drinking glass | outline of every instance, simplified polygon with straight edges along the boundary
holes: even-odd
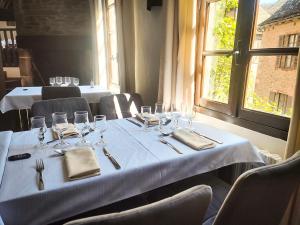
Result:
[[[94,119],[93,127],[95,131],[100,133],[100,137],[101,137],[100,141],[96,142],[96,145],[102,145],[104,146],[105,144],[103,135],[107,128],[106,116],[104,115],[96,115],[95,114]]]
[[[63,140],[64,134],[62,133],[68,129],[68,125],[67,114],[64,112],[56,112],[52,114],[52,118],[53,120],[52,124],[52,128],[58,135],[58,137],[60,141],[58,144],[54,145],[54,148],[56,148],[60,149],[68,147],[69,145],[71,145]]]
[[[62,77],[60,76],[55,78],[56,82],[57,85],[60,86],[62,85],[63,81]]]
[[[144,130],[147,131],[148,131],[149,125],[149,121],[151,114],[151,106],[142,106],[141,109],[141,114],[144,120]]]
[[[44,142],[44,136],[47,130],[46,124],[45,121],[45,117],[43,116],[33,116],[35,117],[31,117],[31,130],[35,132],[38,136],[39,144],[34,147],[39,148],[43,148],[47,145]]]
[[[178,128],[179,126],[178,127],[179,123],[179,120],[182,114],[181,113],[183,106],[181,103],[181,109],[179,110],[177,109],[175,104],[172,104],[171,107],[171,114],[172,118],[174,121],[174,129]]]
[[[55,77],[50,77],[49,80],[49,84],[52,86],[56,85],[55,84]]]
[[[192,124],[193,120],[196,115],[196,112],[195,107],[186,107],[185,110],[185,117],[187,118],[188,122],[188,128],[191,129],[192,129]]]
[[[73,84],[76,86],[80,85],[79,84],[79,79],[77,78],[73,78]]]
[[[162,128],[164,118],[166,117],[165,112],[164,104],[162,103],[155,103],[155,118],[156,116],[159,120],[159,123],[158,130],[161,130]]]
[[[65,77],[64,80],[65,78],[64,83],[67,85],[65,86],[69,86],[71,83],[71,77]]]
[[[76,111],[74,114],[74,123],[76,127],[80,134],[81,140],[75,145],[82,146],[89,145],[89,142],[85,139],[85,135],[84,134],[89,132],[90,128],[90,125],[88,116],[88,112],[86,111]]]

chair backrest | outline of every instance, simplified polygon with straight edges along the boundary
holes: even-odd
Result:
[[[226,198],[217,215],[213,225],[279,225],[284,216],[289,205],[300,185],[300,151],[291,158],[281,163],[251,170],[240,176],[233,186]]]
[[[90,108],[85,98],[76,97],[74,98],[66,98],[58,99],[44,100],[36,102],[33,104],[31,109],[33,116],[45,116],[46,123],[47,127],[51,127],[52,123],[52,113],[57,112],[66,112],[68,117],[68,121],[72,123],[73,123],[74,119],[74,112],[77,111],[88,111],[89,116],[89,120],[92,121],[92,116]]]
[[[131,94],[125,93],[121,94],[117,94],[108,96],[101,97],[99,105],[99,112],[100,114],[105,115],[108,120],[115,119],[131,117],[136,113],[140,112],[140,109],[143,103],[140,95],[136,93]]]
[[[44,86],[46,87],[42,87],[42,100],[56,99],[60,98],[79,97],[81,97],[81,93],[80,88],[75,86],[69,87],[62,87],[48,86]]]
[[[199,185],[182,192],[169,198],[144,206],[129,210],[123,212],[91,217],[77,220],[66,223],[65,225],[76,225],[83,224],[85,225],[89,224],[108,225],[199,225],[203,219],[204,216],[212,197],[212,192],[210,187],[205,185]]]

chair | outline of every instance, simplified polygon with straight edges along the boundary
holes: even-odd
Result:
[[[288,209],[294,198],[300,185],[300,151],[291,158],[281,163],[262,167],[248,171],[239,177],[231,189],[215,218],[212,216],[202,224],[206,225],[277,225],[282,224],[281,222],[289,213]]]
[[[205,185],[199,185],[166,199],[148,205],[125,211],[118,213],[96,216],[67,222],[65,225],[90,225],[94,224],[101,225],[196,225],[200,225],[211,199],[212,192],[210,187]]]
[[[72,123],[73,123],[74,119],[74,112],[77,111],[88,111],[89,119],[91,121],[93,120],[90,108],[85,98],[75,97],[73,98],[66,98],[58,99],[44,100],[36,102],[33,104],[31,109],[33,116],[45,116],[46,123],[47,127],[51,127],[52,123],[52,113],[57,112],[65,112],[67,113],[68,121]]]
[[[80,88],[75,86],[73,87],[62,87],[44,86],[46,87],[42,87],[42,100],[46,100],[53,99],[62,98],[77,97],[81,97],[81,93]]]
[[[131,94],[126,93],[120,94],[119,94],[101,97],[99,105],[99,113],[107,116],[105,117],[109,120],[123,118],[131,117],[136,113],[140,112],[140,109],[143,104],[142,99],[140,95],[136,93]]]

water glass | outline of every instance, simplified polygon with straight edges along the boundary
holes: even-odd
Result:
[[[141,114],[144,120],[144,130],[147,131],[148,131],[149,125],[149,121],[151,114],[151,106],[142,106],[141,109]]]
[[[69,86],[71,83],[71,77],[65,77],[64,80],[65,78],[64,83],[67,85],[65,86]]]
[[[171,114],[172,118],[174,121],[174,129],[177,129],[179,126],[179,119],[180,119],[182,115],[181,111],[182,113],[183,104],[181,104],[181,109],[179,110],[177,109],[175,104],[172,104],[171,107]]]
[[[74,124],[79,132],[80,134],[81,139],[76,145],[80,146],[84,146],[89,145],[89,143],[85,138],[85,133],[88,133],[90,129],[90,125],[88,116],[88,112],[86,111],[76,111],[74,114]]]
[[[64,132],[68,129],[68,125],[67,114],[64,112],[56,112],[52,114],[52,128],[58,135],[58,137],[60,141],[58,144],[54,145],[54,148],[62,149],[68,147],[69,145],[71,145],[63,140],[64,135],[63,132]]]
[[[192,129],[192,124],[193,120],[196,115],[196,111],[195,107],[186,107],[185,112],[185,116],[188,121],[188,128],[191,129]]]
[[[73,84],[76,86],[80,85],[79,84],[79,79],[77,78],[73,78]]]
[[[95,131],[100,133],[100,137],[101,137],[100,141],[95,144],[97,145],[102,145],[104,146],[105,144],[103,135],[107,128],[106,116],[104,115],[95,115],[94,118],[93,128]]]
[[[60,76],[55,78],[56,82],[57,85],[60,86],[61,86],[63,82],[63,78]]]
[[[158,130],[161,130],[162,128],[163,123],[163,119],[166,117],[165,112],[165,108],[163,103],[156,103],[155,106],[155,114],[156,118],[160,119],[159,120],[159,123]]]
[[[55,77],[50,77],[49,80],[49,84],[52,86],[56,85],[55,84]]]
[[[35,117],[31,117],[31,130],[35,132],[38,136],[39,144],[35,146],[38,148],[43,148],[47,145],[44,142],[44,136],[47,130],[46,124],[45,121],[45,117],[43,116],[33,116]]]

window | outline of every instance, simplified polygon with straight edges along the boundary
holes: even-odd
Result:
[[[293,1],[289,0],[278,1],[274,0],[207,0],[199,1],[200,8],[198,18],[205,18],[198,22],[198,34],[195,87],[195,104],[200,111],[260,132],[284,139],[287,137],[297,71],[296,72],[297,59],[300,43],[300,18],[296,15],[300,14],[300,8],[291,7]]]
[[[277,68],[279,68],[283,70],[287,70],[292,69],[290,70],[295,70],[297,66],[297,56],[290,56],[292,55],[286,56],[287,55],[283,56],[277,56],[276,67]],[[300,45],[300,34],[290,34],[288,35],[280,35],[279,38],[279,47],[299,47]]]
[[[110,88],[114,90],[119,88],[119,78],[118,57],[117,42],[116,13],[115,0],[105,0],[104,2],[105,12],[105,16],[104,20],[106,29],[106,44],[107,54],[106,52],[107,58],[107,70],[109,75],[108,79],[108,83],[112,85]]]

